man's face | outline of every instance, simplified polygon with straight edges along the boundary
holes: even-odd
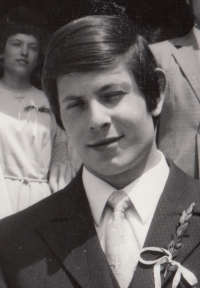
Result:
[[[39,44],[37,39],[34,36],[30,35],[22,34],[18,33],[18,34],[13,35],[8,38],[6,43],[3,55],[4,70],[5,74],[6,72],[11,73],[17,76],[19,76],[26,77],[30,75],[36,65],[38,57],[39,48]]]
[[[144,166],[149,158],[154,162],[156,147],[153,145],[154,141],[154,127],[152,119],[152,113],[148,112],[144,97],[139,90],[133,77],[127,68],[123,64],[119,64],[114,67],[106,70],[83,73],[74,73],[61,76],[57,79],[57,84],[62,122],[67,132],[78,152],[86,168],[94,174],[103,179],[109,180],[109,177],[116,175],[121,175],[130,169],[134,170],[134,167]],[[156,115],[156,109],[153,113]]]

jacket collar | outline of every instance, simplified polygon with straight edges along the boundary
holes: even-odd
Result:
[[[185,37],[177,38],[170,41],[177,48],[172,51],[173,56],[180,66],[189,82],[196,95],[200,102],[200,83],[199,85],[200,79],[200,64],[199,66],[200,58],[200,52],[198,46],[198,45],[192,29]]]

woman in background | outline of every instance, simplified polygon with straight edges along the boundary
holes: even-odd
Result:
[[[58,127],[52,113],[47,99],[44,93],[32,85],[32,76],[36,67],[40,64],[45,36],[46,36],[41,23],[40,17],[27,9],[23,7],[19,7],[4,17],[1,26],[0,39],[1,47],[0,56],[2,60],[3,68],[3,75],[0,82],[0,159],[7,189],[8,197],[11,209],[8,209],[7,215],[17,212],[35,203],[59,190],[69,183],[76,173],[81,163],[73,147],[68,143],[66,133]],[[4,205],[3,199],[0,199],[1,205]]]

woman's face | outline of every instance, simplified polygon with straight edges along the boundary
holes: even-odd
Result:
[[[4,70],[4,74],[7,73],[17,76],[22,77],[29,77],[31,73],[37,64],[37,62],[39,51],[39,43],[37,39],[33,36],[19,33],[14,35],[13,35],[8,38],[5,46],[4,53],[1,55],[3,59]]]

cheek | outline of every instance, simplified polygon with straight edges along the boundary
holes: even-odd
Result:
[[[3,60],[5,63],[10,61],[13,57],[13,53],[11,53],[5,52],[3,56]]]
[[[31,56],[32,67],[33,65],[34,67],[37,63],[38,58],[38,54],[37,53],[35,54],[34,52]]]
[[[75,140],[80,139],[81,135],[84,133],[83,130],[81,123],[80,124],[78,120],[73,117],[69,115],[67,115],[65,111],[61,110],[61,118],[65,129],[67,133],[72,140]]]
[[[61,119],[65,129],[67,132],[70,131],[70,126],[72,125],[70,125],[72,121],[71,120],[71,119],[67,117],[65,111],[64,112],[61,108],[61,104],[60,107],[60,113]]]
[[[132,109],[125,111],[128,112],[124,115],[123,120],[123,128],[126,134],[129,139],[136,140],[140,138],[141,140],[146,137],[153,132],[153,121],[151,115],[144,110],[143,107],[138,107],[138,109]]]
[[[73,116],[74,115],[71,115],[67,113],[66,112],[65,108],[62,108],[62,106],[60,103],[60,111],[61,119],[62,121],[64,126],[69,130],[70,130],[71,126],[76,122]]]
[[[129,105],[131,106],[122,107],[121,112],[120,110],[118,114],[117,112],[117,116],[118,122],[123,128],[124,129],[128,131],[135,130],[138,125],[140,125],[141,121],[140,113],[138,109],[134,108],[131,108],[134,106]]]

